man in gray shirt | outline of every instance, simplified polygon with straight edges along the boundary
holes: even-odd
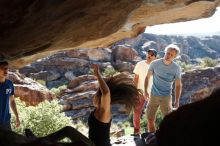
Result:
[[[179,106],[179,101],[182,89],[181,75],[181,71],[180,66],[173,61],[178,55],[179,55],[180,51],[179,47],[173,44],[169,44],[165,49],[165,54],[164,58],[158,59],[152,62],[150,65],[145,81],[145,96],[149,98],[149,101],[147,107],[148,132],[154,132],[156,131],[155,124],[156,114],[159,107],[163,115],[164,116],[171,112],[173,108],[172,105],[172,85],[175,81],[175,95],[174,108],[178,108]],[[151,76],[153,76],[153,83],[151,91],[150,96],[147,90],[149,84],[148,83]]]

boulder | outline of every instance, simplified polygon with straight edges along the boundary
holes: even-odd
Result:
[[[15,96],[20,98],[20,99],[26,103],[26,105],[36,105],[41,102],[45,100],[51,100],[57,97],[44,86],[37,82],[29,78],[23,76],[18,73],[14,72],[9,72],[9,79],[14,83],[15,91]]]

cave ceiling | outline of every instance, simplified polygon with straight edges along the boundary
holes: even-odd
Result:
[[[146,26],[150,26],[167,23],[188,21],[212,16],[219,5],[219,0],[204,1],[194,0],[79,0],[0,0],[0,56],[3,56],[11,62],[11,66],[15,68],[19,68],[32,62],[38,59],[52,54],[61,50],[65,50],[77,48],[89,48],[106,47],[122,39],[135,37],[144,31]]]

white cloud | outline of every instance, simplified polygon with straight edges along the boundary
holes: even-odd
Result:
[[[220,31],[220,7],[218,7],[217,10],[213,16],[208,18],[204,18],[202,19],[185,22],[176,23],[168,24],[156,25],[151,27],[147,27],[145,31],[145,33],[162,34],[181,34],[198,33],[207,33],[216,32]]]

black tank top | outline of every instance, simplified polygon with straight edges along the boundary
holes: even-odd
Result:
[[[97,146],[111,146],[110,141],[110,133],[111,119],[109,123],[105,123],[101,122],[98,120],[96,118],[94,114],[94,110],[90,115],[88,119],[89,131],[89,139],[92,140],[93,143]]]

